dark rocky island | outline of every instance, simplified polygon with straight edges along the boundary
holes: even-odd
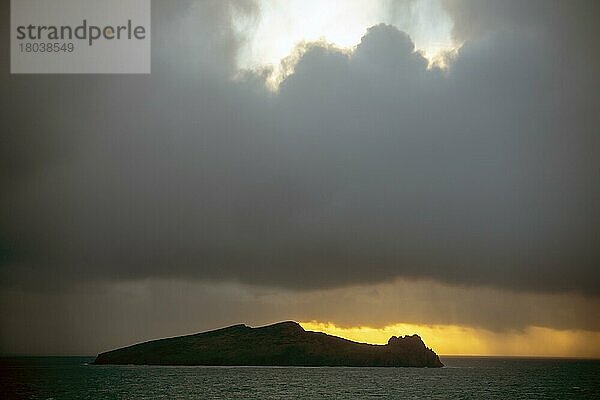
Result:
[[[236,325],[221,329],[185,336],[150,341],[99,354],[93,364],[175,365],[248,366],[349,366],[372,367],[439,367],[443,366],[435,352],[426,347],[418,335],[390,338],[387,345],[374,345],[356,342],[318,332],[305,331],[297,322],[284,322],[262,327],[252,328],[245,325]]]

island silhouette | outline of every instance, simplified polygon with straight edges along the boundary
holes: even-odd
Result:
[[[319,332],[306,331],[295,321],[288,321],[254,328],[241,324],[205,332],[183,336],[154,340],[102,353],[96,357],[94,364],[173,365],[190,366],[194,365],[215,366],[342,366],[365,367],[444,367],[438,356],[432,349],[427,347],[418,335],[398,337],[392,336],[386,345],[376,345],[357,342]]]

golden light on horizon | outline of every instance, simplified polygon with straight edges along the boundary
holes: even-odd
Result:
[[[580,330],[562,330],[540,327],[529,327],[521,331],[511,330],[503,332],[493,332],[488,330],[456,325],[422,325],[406,323],[400,323],[378,328],[365,326],[353,327],[341,327],[329,322],[308,321],[299,323],[306,330],[322,332],[355,341],[373,344],[385,344],[391,336],[399,336],[417,334],[422,338],[426,345],[441,355],[521,356],[600,358],[600,332]]]

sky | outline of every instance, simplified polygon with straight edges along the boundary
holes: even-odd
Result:
[[[600,147],[598,9],[596,1],[338,1],[177,1],[152,1],[152,75],[10,75],[8,57],[0,61],[0,354],[90,354],[150,339],[198,332],[238,323],[254,326],[285,320],[298,320],[304,327],[372,343],[385,343],[388,336],[418,333],[439,354],[523,355],[600,357]],[[7,52],[9,23],[0,24],[3,49]],[[1,3],[0,16],[7,22],[10,5]]]

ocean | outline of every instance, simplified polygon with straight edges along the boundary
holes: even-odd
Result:
[[[0,357],[0,398],[5,399],[257,399],[522,399],[600,399],[600,360],[550,359],[479,357],[440,357],[447,367],[436,369],[400,368],[300,367],[168,367],[146,366],[103,366],[87,365],[94,360],[90,357]]]

